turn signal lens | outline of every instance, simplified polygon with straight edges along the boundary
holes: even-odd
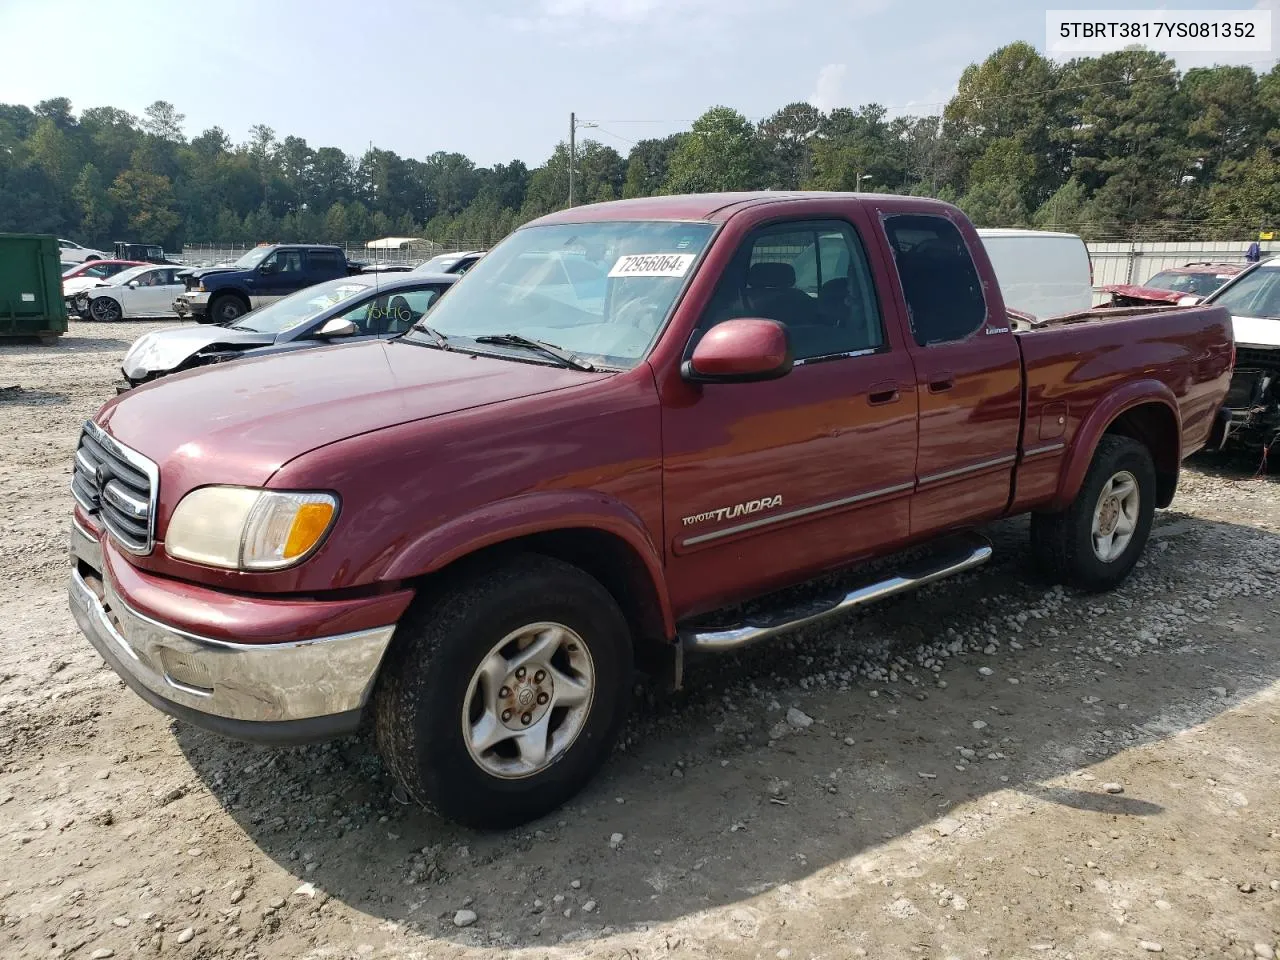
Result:
[[[294,559],[308,552],[317,543],[327,530],[334,514],[334,508],[331,503],[323,502],[304,503],[297,509],[282,555],[286,559]]]

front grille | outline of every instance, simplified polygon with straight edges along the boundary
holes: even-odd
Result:
[[[126,550],[136,555],[151,552],[154,538],[154,522],[158,485],[158,470],[154,463],[116,441],[94,423],[86,422],[76,451],[72,483],[73,497],[87,513],[98,518],[117,542]]]
[[[1252,368],[1276,370],[1280,368],[1280,351],[1236,346],[1236,368]]]

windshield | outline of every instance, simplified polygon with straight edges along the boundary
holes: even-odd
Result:
[[[234,262],[233,266],[242,269],[254,269],[271,252],[272,248],[263,246],[249,251]]]
[[[712,236],[714,225],[705,223],[620,221],[531,227],[518,230],[480,260],[432,311],[430,325],[446,337],[470,338],[498,334],[512,334],[553,344],[600,365],[629,369],[641,360],[650,347],[697,260]]]
[[[109,279],[110,285],[124,285],[153,268],[149,265],[145,265],[124,270]]]
[[[1205,296],[1222,286],[1229,277],[1215,272],[1193,273],[1185,273],[1166,271],[1157,274],[1141,285],[1151,288]]]
[[[1259,267],[1242,276],[1232,284],[1223,288],[1221,293],[1210,300],[1213,304],[1227,308],[1233,316],[1280,319],[1280,265]]]
[[[279,334],[292,330],[339,303],[374,289],[370,284],[356,282],[351,278],[342,278],[310,287],[247,314],[230,326],[234,329],[252,332]]]

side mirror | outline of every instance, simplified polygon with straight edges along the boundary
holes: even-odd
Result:
[[[132,280],[128,282],[127,286],[132,289],[137,289],[140,285],[137,280]]]
[[[358,332],[358,328],[351,320],[335,317],[325,322],[317,332],[315,336],[327,338],[350,336]]]
[[[699,341],[690,358],[681,367],[682,377],[691,382],[714,383],[752,382],[776,379],[789,373],[794,365],[787,329],[775,320],[756,318],[739,318],[725,321],[711,328]]]
[[[259,266],[258,271],[262,274],[273,274],[278,272],[278,265],[274,262],[268,261]]]

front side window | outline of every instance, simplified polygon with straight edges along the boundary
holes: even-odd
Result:
[[[507,334],[551,343],[599,366],[623,369],[635,366],[650,349],[716,227],[706,222],[654,221],[601,221],[526,227],[513,233],[473,266],[466,276],[431,312],[430,326],[453,340]],[[481,350],[507,353],[481,343]]]
[[[756,317],[775,320],[787,326],[794,358],[799,361],[824,357],[839,357],[878,349],[885,344],[883,328],[865,251],[851,225],[838,221],[815,221],[774,225],[760,229],[748,238],[726,270],[699,325],[700,333],[729,318]]]
[[[435,286],[426,288],[396,290],[359,305],[340,316],[353,322],[362,334],[381,336],[394,336],[408,332],[428,311],[441,294]]]
[[[302,269],[302,253],[298,250],[282,250],[276,252],[263,263],[269,271],[280,274],[287,274],[300,273]]]
[[[966,339],[985,324],[986,305],[978,272],[962,236],[954,224],[944,217],[929,215],[892,215],[883,220],[894,257],[908,311],[911,328],[916,344],[926,346]]]

